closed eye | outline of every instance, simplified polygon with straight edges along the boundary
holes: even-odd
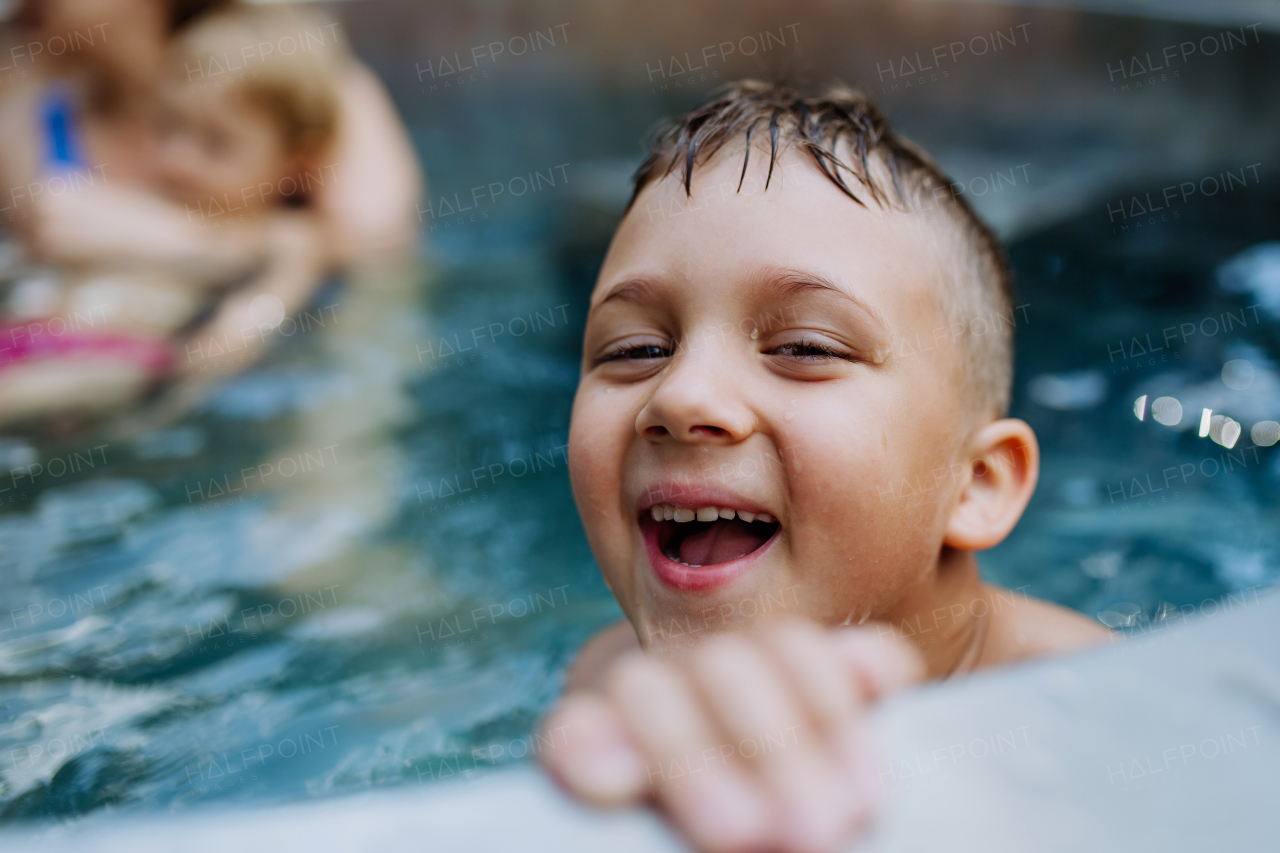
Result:
[[[597,364],[616,361],[637,360],[647,360],[671,357],[671,350],[663,346],[653,344],[629,345],[620,346],[608,352],[597,360]]]
[[[819,344],[801,341],[781,345],[765,352],[769,355],[778,355],[806,361],[824,360],[834,358],[852,361],[856,360],[851,354]]]

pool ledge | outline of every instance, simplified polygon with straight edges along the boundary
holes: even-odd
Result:
[[[1247,606],[1083,654],[971,677],[961,682],[931,686],[884,704],[873,719],[882,743],[881,780],[887,804],[875,831],[854,849],[872,851],[956,850],[1027,851],[1258,849],[1274,838],[1275,768],[1280,765],[1280,597],[1273,595]],[[179,850],[189,853],[235,850],[304,851],[599,851],[671,851],[684,849],[655,817],[644,810],[601,814],[573,805],[532,767],[520,767],[451,786],[402,788],[266,808],[210,809],[156,817],[95,815],[63,827],[0,832],[0,850],[99,851]]]

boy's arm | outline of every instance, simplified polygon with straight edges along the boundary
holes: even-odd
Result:
[[[701,851],[757,850],[832,851],[869,822],[878,788],[874,757],[863,741],[861,714],[869,703],[920,678],[924,670],[917,653],[906,644],[867,629],[825,629],[799,619],[749,632],[716,636],[680,660],[663,660],[634,651],[619,655],[594,682],[599,686],[569,692],[543,725],[543,737],[555,746],[540,753],[546,767],[575,797],[605,807],[657,800],[677,828]]]

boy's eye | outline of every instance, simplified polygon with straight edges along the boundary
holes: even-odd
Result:
[[[853,361],[852,355],[818,343],[803,341],[795,341],[778,346],[768,350],[766,354],[783,356],[808,361],[814,361],[835,358]]]
[[[599,359],[597,363],[628,360],[641,360],[665,358],[670,357],[672,351],[668,348],[657,344],[646,343],[638,344],[622,345],[614,348]]]

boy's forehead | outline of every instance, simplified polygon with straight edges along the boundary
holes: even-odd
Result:
[[[626,278],[687,280],[751,269],[785,268],[811,271],[842,286],[868,293],[888,288],[906,297],[909,283],[935,279],[939,271],[928,248],[936,244],[918,215],[883,209],[863,190],[864,205],[853,200],[828,179],[807,153],[788,149],[779,155],[770,175],[768,150],[754,147],[744,171],[742,145],[726,148],[694,169],[688,194],[682,168],[645,186],[617,229],[591,301],[597,305],[617,282]]]

